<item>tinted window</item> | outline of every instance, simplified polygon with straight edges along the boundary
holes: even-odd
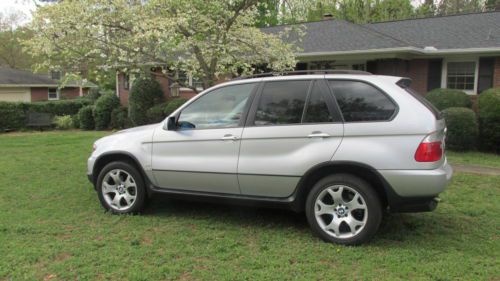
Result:
[[[392,101],[378,89],[366,83],[357,81],[346,81],[332,80],[328,82],[336,98],[343,115],[346,122],[367,121],[380,121],[389,120],[395,112],[396,108]]]
[[[268,82],[264,85],[255,117],[255,125],[264,125],[287,124],[301,123],[305,103],[310,81],[280,81],[276,82]]]
[[[303,123],[311,123],[332,122],[333,118],[330,113],[328,108],[327,103],[322,93],[320,88],[316,82],[311,91],[307,105]]]
[[[181,129],[193,129],[218,128],[237,127],[242,115],[249,97],[255,85],[254,83],[251,84],[245,84],[222,87],[202,96],[183,110],[179,116],[178,125]]]

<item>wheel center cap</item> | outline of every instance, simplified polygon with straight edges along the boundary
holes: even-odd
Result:
[[[124,194],[125,192],[125,188],[123,184],[122,184],[118,186],[117,190],[119,194]]]
[[[347,211],[346,211],[345,207],[341,206],[337,208],[337,214],[338,216],[342,216],[346,215]]]

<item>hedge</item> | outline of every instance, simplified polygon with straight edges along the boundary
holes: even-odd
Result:
[[[103,130],[108,128],[110,123],[112,110],[120,106],[120,102],[117,96],[113,94],[105,94],[99,97],[95,103],[94,114],[95,128],[98,130]]]
[[[143,125],[149,123],[147,113],[149,109],[163,101],[163,93],[160,84],[156,80],[149,78],[142,77],[135,80],[131,90],[129,94],[129,117],[134,125]]]
[[[91,103],[90,101],[82,98],[81,99],[54,101],[49,101],[28,103],[24,102],[0,102],[0,131],[9,130],[17,130],[25,127],[26,119],[29,112],[33,112],[48,113],[54,116],[75,115],[83,107]]]
[[[80,109],[85,106],[91,104],[89,100],[82,98],[70,100],[53,101],[49,101],[28,103],[23,103],[23,108],[24,106],[26,112],[28,111],[46,113],[52,114],[54,116],[72,115],[77,114]]]
[[[437,109],[441,111],[448,108],[455,107],[459,107],[472,108],[472,103],[470,97],[464,92],[459,90],[449,89],[439,89],[435,89],[427,93],[428,94],[424,97],[433,104]]]
[[[468,150],[472,150],[477,148],[477,141],[479,133],[478,125],[475,113],[471,109],[460,107],[451,107],[453,108],[448,108],[443,111],[444,117],[446,122],[447,130],[446,143],[447,147],[453,150],[463,151]]]
[[[80,109],[78,113],[80,122],[80,128],[84,130],[93,130],[95,127],[94,117],[93,114],[94,108],[91,104]]]
[[[164,103],[162,103],[154,106],[147,110],[146,114],[148,122],[149,123],[158,123],[162,121],[173,112],[187,101],[189,100],[181,98],[177,98]]]
[[[163,113],[165,117],[171,114],[172,113],[186,102],[189,100],[181,98],[177,98],[168,102],[167,106],[164,108]]]
[[[164,110],[168,105],[168,103],[163,103],[154,106],[149,109],[148,110],[146,114],[147,115],[148,123],[158,123],[165,119],[166,115],[164,114]]]
[[[101,94],[99,90],[97,89],[90,89],[88,93],[83,97],[91,103],[93,103],[92,104],[96,102],[101,96]]]
[[[131,127],[131,122],[129,118],[128,117],[128,110],[129,109],[120,107],[121,108],[116,108],[111,112],[110,127],[113,129],[122,129],[126,128]]]
[[[24,127],[25,123],[26,115],[21,103],[0,102],[0,131],[11,130],[16,130]]]
[[[480,147],[482,150],[491,151],[498,153],[500,153],[500,88],[493,88],[482,92],[479,96],[478,101],[478,111],[480,127],[480,135],[481,143]]]

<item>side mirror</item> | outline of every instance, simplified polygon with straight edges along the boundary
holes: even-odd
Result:
[[[168,118],[166,123],[164,124],[163,128],[167,130],[172,131],[176,130],[176,117],[174,116]]]

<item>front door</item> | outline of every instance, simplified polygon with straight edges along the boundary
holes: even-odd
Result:
[[[153,148],[152,163],[153,173],[159,187],[172,189],[233,194],[240,194],[237,176],[237,163],[243,124],[244,114],[251,99],[256,83],[245,83],[217,88],[195,100],[182,110],[177,117],[177,130],[157,130],[153,138]]]
[[[256,97],[251,109],[247,123],[242,136],[238,169],[238,178],[242,194],[246,195],[272,197],[287,197],[292,195],[301,177],[307,170],[316,165],[331,160],[343,137],[343,124],[337,107],[324,80],[320,79],[315,81],[307,80],[296,80],[274,81],[265,82],[260,93]]]

